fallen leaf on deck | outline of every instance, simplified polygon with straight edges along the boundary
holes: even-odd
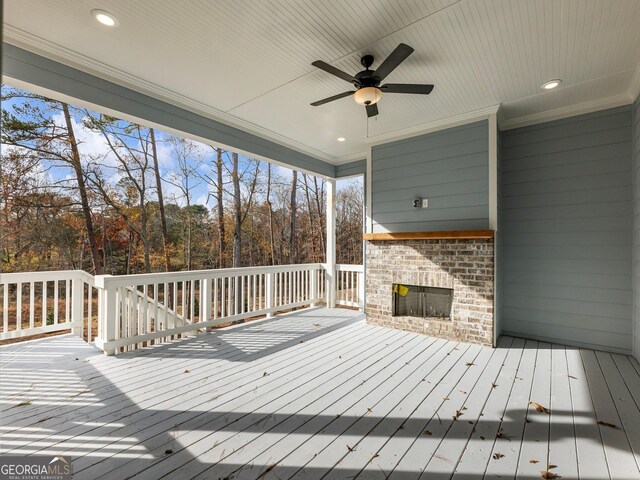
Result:
[[[368,413],[372,413],[373,409],[372,411],[372,408],[368,407],[367,410]]]
[[[186,373],[190,373],[191,372],[187,369],[184,370],[185,375]]]
[[[444,402],[445,401],[449,400],[449,397],[443,397]]]
[[[529,462],[529,463],[534,464],[539,463],[539,461],[534,459],[531,459]]]
[[[464,410],[462,411],[469,409],[465,406],[463,406],[461,410]]]
[[[29,400],[25,401],[23,401],[16,405],[19,407],[22,406],[27,406],[31,405],[32,402]]]
[[[486,438],[485,436],[480,436],[480,439],[484,441]]]
[[[541,478],[551,480],[560,478],[560,476],[552,472],[546,471],[541,471],[540,474]]]
[[[372,456],[372,459],[379,457],[379,455],[380,454],[376,453]]]
[[[470,424],[474,424],[474,422],[470,420],[467,422]]]
[[[539,412],[542,413],[550,414],[551,412],[551,410],[543,406],[536,402],[529,402],[529,405]]]
[[[263,470],[258,478],[266,476],[266,474],[272,470],[276,467],[278,463],[277,462],[267,466],[265,470]]]
[[[428,436],[432,436],[432,432],[428,430],[425,430],[423,433],[423,434]]]
[[[496,388],[498,385],[496,383],[492,383],[492,388]]]
[[[320,324],[318,323],[314,323],[313,326],[320,327]]]
[[[506,455],[499,453],[495,453],[493,456],[493,458],[497,460],[504,457]]]
[[[172,454],[173,452],[173,450],[171,449],[166,449],[165,452],[165,454]]]
[[[353,447],[353,448],[348,445],[347,444],[347,448],[349,452],[353,452],[355,449],[355,447]]]
[[[268,372],[267,374],[266,370],[263,374],[263,378],[264,377],[268,376]]]
[[[466,365],[467,367],[475,365],[473,362],[467,362]]]
[[[460,410],[456,410],[455,416],[454,414],[453,416],[453,420],[457,420],[459,417],[463,415],[463,414]]]
[[[619,428],[618,427],[617,425],[607,422],[603,421],[598,421],[597,423],[600,425],[609,427],[615,429]]]
[[[549,464],[547,466],[547,470],[551,470],[558,467],[556,466],[558,465]]]
[[[435,455],[432,457],[440,459],[446,462],[451,463],[451,460],[443,456],[439,455]]]
[[[573,379],[577,379],[578,378],[572,375],[568,375],[569,378]]]

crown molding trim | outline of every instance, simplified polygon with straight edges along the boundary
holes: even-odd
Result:
[[[292,139],[255,124],[214,108],[173,91],[77,53],[5,23],[3,27],[3,41],[77,69],[166,102],[247,132],[335,165],[339,162],[338,158],[303,144]],[[363,154],[358,154],[361,159]]]
[[[628,93],[624,93],[595,100],[572,105],[556,109],[523,116],[511,118],[500,118],[500,126],[501,130],[506,130],[543,123],[602,110],[631,104],[633,101]]]
[[[450,117],[408,128],[388,133],[365,138],[363,141],[367,144],[374,146],[425,134],[465,124],[487,119],[492,115],[497,114],[501,105],[495,105],[486,108]]]

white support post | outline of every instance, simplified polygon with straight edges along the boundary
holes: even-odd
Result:
[[[115,354],[115,349],[105,347],[108,343],[116,340],[116,322],[120,320],[116,318],[118,310],[116,302],[116,288],[108,285],[108,280],[112,275],[101,275],[95,277],[95,286],[100,289],[101,295],[101,303],[99,306],[99,312],[100,316],[99,321],[101,322],[99,335],[101,336],[95,339],[96,346],[102,350],[107,355],[111,355]]]
[[[265,303],[266,303],[265,307],[268,311],[266,315],[268,319],[269,318],[273,318],[273,314],[271,310],[273,306],[273,297],[274,277],[275,273],[270,272],[265,275],[265,297],[266,295]]]
[[[84,281],[78,276],[72,279],[72,297],[71,301],[72,305],[71,316],[71,321],[74,323],[79,323],[79,326],[72,328],[72,332],[82,338],[83,338],[84,317]]]
[[[314,301],[318,296],[318,289],[317,280],[318,272],[316,269],[312,269],[309,271],[310,281],[310,298]],[[317,306],[317,302],[313,301],[309,306],[313,307]]]
[[[363,271],[357,273],[357,284],[358,296],[357,300],[360,311],[364,311],[365,286],[364,278],[365,278],[364,268]]]
[[[336,219],[336,179],[328,179],[326,184],[327,188],[326,228],[327,241],[326,242],[326,296],[327,308],[335,308],[336,286]]]

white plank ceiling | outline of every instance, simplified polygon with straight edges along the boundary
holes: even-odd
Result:
[[[636,0],[337,0],[321,2],[314,0],[219,0],[215,1],[129,0],[5,0],[4,40],[130,87],[221,120],[338,164],[364,156],[367,141],[501,104],[503,128],[570,112],[630,103],[640,84],[640,1]],[[391,83],[433,83],[436,87],[430,96],[385,94],[379,103],[380,115],[367,121],[364,109],[348,98],[313,108],[308,103],[349,89],[350,85],[310,66],[312,61],[322,59],[352,74],[362,69],[358,60],[364,53],[376,56],[375,68],[401,41],[412,46],[416,52],[386,79]],[[97,24],[89,12],[98,7],[116,15],[121,25],[112,29]],[[541,83],[554,78],[564,79],[560,89],[543,93]],[[348,139],[342,143],[335,141],[340,135]]]

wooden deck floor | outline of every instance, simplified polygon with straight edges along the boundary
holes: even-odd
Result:
[[[420,479],[539,478],[549,463],[557,466],[549,470],[565,479],[640,479],[640,365],[630,357],[504,337],[496,350],[367,325],[359,313],[347,310],[317,309],[202,335],[171,344],[108,358],[70,334],[1,348],[1,454],[71,454],[76,479],[274,479],[297,478]],[[550,413],[536,411],[528,402],[550,409]]]

